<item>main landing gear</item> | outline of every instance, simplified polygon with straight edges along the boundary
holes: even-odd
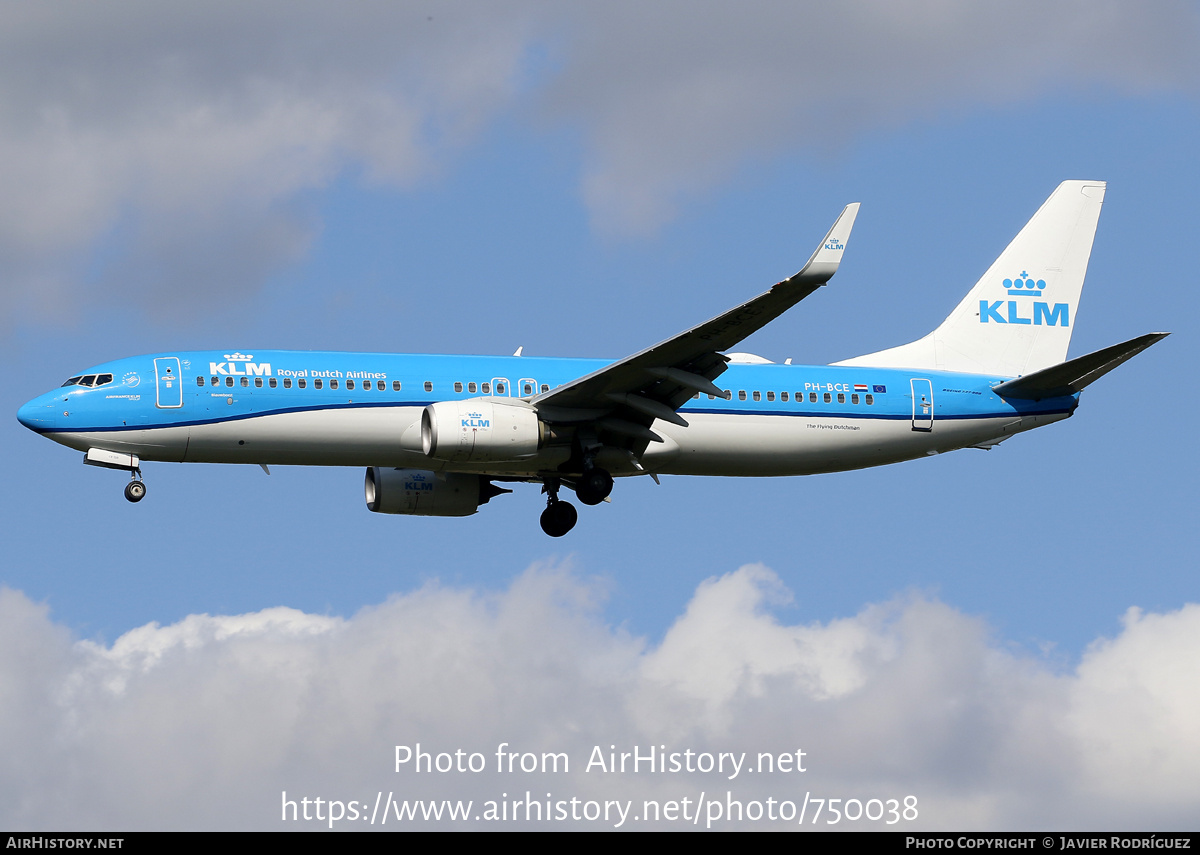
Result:
[[[614,482],[610,473],[601,468],[592,466],[586,469],[575,485],[576,493],[580,501],[586,505],[596,505],[603,501],[611,494]]]
[[[560,537],[566,534],[575,526],[578,516],[576,509],[571,503],[558,499],[559,484],[557,480],[547,480],[542,490],[548,494],[547,507],[541,514],[540,523],[544,532],[551,537]]]
[[[124,495],[127,500],[132,503],[136,503],[142,500],[146,494],[146,487],[144,482],[140,478],[140,470],[135,470],[131,475],[132,479],[126,486],[124,490]]]
[[[558,498],[560,483],[557,478],[546,479],[543,490],[548,495],[547,506],[540,518],[541,527],[546,534],[552,537],[561,537],[570,531],[576,524],[579,515],[573,505]],[[578,498],[584,505],[596,505],[603,501],[611,494],[613,487],[613,478],[609,472],[599,467],[588,466],[581,477],[575,481],[573,485]]]

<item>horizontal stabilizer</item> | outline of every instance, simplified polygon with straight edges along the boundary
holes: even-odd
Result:
[[[1038,400],[1075,394],[1124,362],[1166,337],[1170,333],[1151,333],[1132,339],[1001,384],[994,388],[995,393],[1005,398]]]

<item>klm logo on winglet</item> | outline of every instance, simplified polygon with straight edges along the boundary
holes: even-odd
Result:
[[[483,418],[481,413],[469,413],[461,419],[461,426],[465,428],[490,428],[490,420]]]
[[[831,237],[825,244],[825,249],[832,250],[844,250],[844,244],[839,238]]]
[[[1015,300],[1003,301],[980,300],[980,323],[990,323],[1058,326],[1069,327],[1069,308],[1067,303],[1056,303],[1052,306],[1045,302],[1035,300],[1032,304],[1032,316],[1023,316],[1023,310],[1028,308],[1028,303],[1022,304]],[[1026,271],[1022,271],[1019,277],[1003,280],[1003,285],[1010,296],[1025,297],[1037,297],[1042,296],[1047,284],[1044,279],[1034,280]],[[1007,301],[1007,309],[1003,308]]]

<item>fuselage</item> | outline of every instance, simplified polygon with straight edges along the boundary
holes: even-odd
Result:
[[[427,457],[419,439],[422,410],[435,402],[481,399],[497,402],[527,400],[607,365],[605,360],[285,351],[202,352],[136,356],[94,366],[22,407],[17,417],[29,428],[73,449],[100,449],[138,456],[143,461],[402,467],[487,474],[502,478],[533,479],[564,464],[571,450],[550,440],[534,454],[513,460],[451,463]],[[688,427],[657,420],[652,427],[663,441],[651,443],[639,460],[618,452],[601,461],[615,476],[648,473],[737,476],[800,475],[869,467],[966,447],[988,447],[1015,433],[1068,417],[1078,404],[1077,395],[1034,401],[1001,399],[991,389],[1005,377],[903,369],[734,363],[717,380],[726,397],[698,393],[678,410]]]

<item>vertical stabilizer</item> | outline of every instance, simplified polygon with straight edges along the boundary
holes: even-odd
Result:
[[[942,370],[1018,377],[1065,361],[1106,185],[1099,181],[1065,181],[1051,195],[957,307],[936,330],[918,341],[835,364]]]

